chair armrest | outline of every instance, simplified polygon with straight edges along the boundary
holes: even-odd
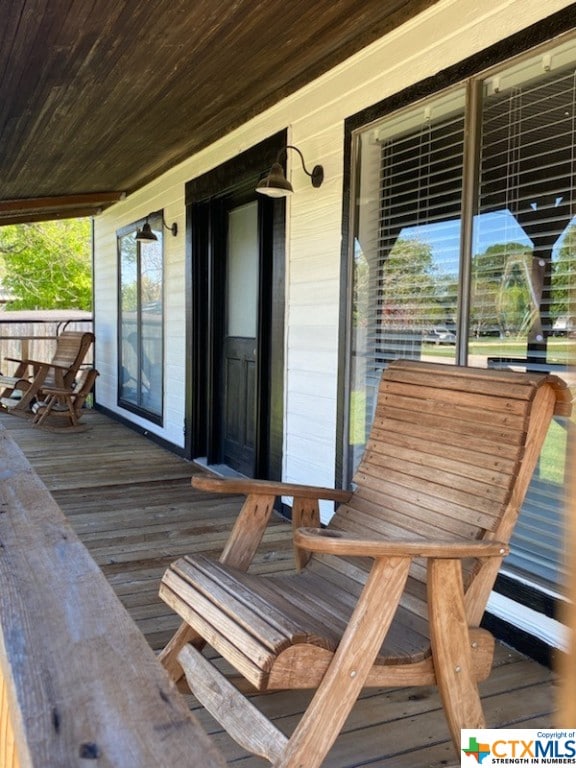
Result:
[[[264,480],[256,480],[241,478],[222,478],[206,475],[194,475],[191,482],[194,488],[202,491],[223,494],[244,495],[246,498],[221,556],[222,561],[241,570],[246,570],[250,565],[266,529],[277,497],[282,496],[292,496],[294,501],[292,513],[292,530],[308,525],[319,525],[320,521],[318,501],[322,499],[346,503],[352,495],[351,491]],[[296,565],[300,569],[308,558],[301,549],[295,548]]]
[[[396,540],[378,539],[368,539],[319,528],[300,528],[295,532],[294,542],[297,547],[313,552],[343,556],[386,557],[423,557],[456,559],[472,557],[502,557],[508,554],[509,546],[500,542],[456,540],[452,539],[429,541],[408,538]]]
[[[40,361],[29,358],[21,359],[13,358],[9,357],[5,357],[4,360],[21,364],[26,366],[39,367],[52,368],[64,370],[68,370],[68,366],[63,366],[52,362],[46,361]]]
[[[321,499],[343,502],[347,502],[352,495],[351,491],[264,480],[255,480],[240,478],[221,478],[204,475],[195,475],[192,479],[192,486],[197,489],[210,492],[234,494],[288,496],[300,498]]]
[[[69,367],[46,361],[38,361],[31,359],[27,359],[25,362],[33,367],[50,368],[67,371]]]

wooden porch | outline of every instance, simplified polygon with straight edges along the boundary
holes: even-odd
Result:
[[[180,622],[157,596],[159,580],[167,565],[181,554],[193,552],[219,553],[241,502],[198,493],[190,487],[191,473],[198,471],[193,465],[161,448],[144,437],[96,412],[88,412],[83,418],[91,427],[87,432],[55,435],[32,427],[31,422],[0,413],[0,423],[16,441],[57,502],[153,649],[161,648]],[[331,768],[363,766],[389,766],[395,768],[427,768],[458,765],[435,690],[371,690],[358,703],[325,764]],[[481,687],[489,727],[550,727],[553,723],[554,675],[547,669],[502,646],[498,646],[493,674]],[[254,567],[261,572],[291,569],[290,531],[279,518],[270,526]],[[301,713],[309,693],[273,693],[259,702],[281,729],[289,731]],[[230,764],[251,768],[265,765],[264,761],[245,754],[189,696],[190,705]]]

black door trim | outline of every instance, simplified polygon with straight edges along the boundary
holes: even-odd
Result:
[[[186,280],[187,284],[186,327],[187,370],[186,377],[185,455],[191,459],[204,456],[210,461],[216,458],[216,442],[219,426],[219,414],[216,400],[214,375],[219,354],[218,341],[222,336],[215,305],[221,299],[218,286],[222,284],[217,265],[220,261],[212,251],[213,245],[211,233],[229,200],[246,193],[249,197],[287,142],[287,133],[283,131],[186,184],[187,239]],[[271,229],[261,231],[269,245],[262,255],[260,286],[261,312],[262,321],[259,330],[258,360],[267,360],[267,367],[260,372],[260,405],[257,415],[257,444],[255,477],[280,479],[282,474],[284,361],[285,202],[281,199],[262,198],[259,205],[265,213],[260,225]]]
[[[209,200],[215,196],[223,196],[234,192],[245,187],[250,188],[255,188],[259,180],[268,173],[271,165],[275,162],[279,152],[287,143],[287,131],[281,131],[204,174],[188,181],[185,186],[185,206]]]

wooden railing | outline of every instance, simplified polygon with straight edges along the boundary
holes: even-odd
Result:
[[[177,766],[223,767],[225,762],[198,724],[143,637],[50,494],[7,431],[0,426],[0,767],[5,768],[72,768],[91,760],[101,768],[170,768]]]
[[[63,329],[91,331],[93,322],[91,312],[72,311],[47,310],[49,311],[28,311],[0,312],[0,371],[6,375],[11,375],[16,365],[5,358],[44,360],[50,360],[54,351],[56,338]],[[89,351],[90,358],[86,362],[91,365],[92,350]]]

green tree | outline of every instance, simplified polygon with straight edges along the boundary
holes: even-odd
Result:
[[[73,219],[64,221],[56,221],[0,227],[0,256],[3,263],[2,282],[14,297],[5,307],[10,310],[29,309],[71,309],[90,310],[92,305],[91,244],[91,223],[89,219]]]

